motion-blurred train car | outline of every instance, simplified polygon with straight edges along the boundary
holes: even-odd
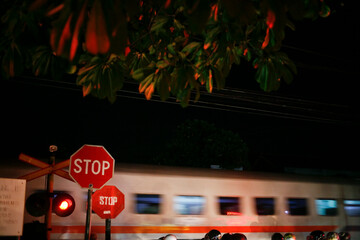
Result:
[[[180,239],[201,239],[210,229],[218,229],[221,233],[234,232],[244,233],[249,240],[269,240],[274,232],[284,233],[291,232],[295,234],[298,240],[305,239],[312,230],[333,231],[347,231],[352,235],[352,239],[360,239],[360,181],[355,179],[339,179],[324,177],[317,177],[237,171],[206,169],[197,169],[173,167],[117,164],[114,177],[104,185],[112,185],[120,189],[125,196],[125,208],[116,218],[111,220],[111,239],[156,239],[170,233],[175,235]],[[64,191],[72,195],[76,203],[75,211],[69,216],[63,218],[53,214],[52,223],[51,239],[83,239],[85,226],[87,195],[87,190],[80,187],[77,183],[55,176],[54,183],[54,191]],[[18,167],[0,168],[0,177],[16,178],[29,173],[30,168]],[[46,189],[46,178],[42,177],[37,179],[27,182],[26,194],[27,198],[37,191]],[[105,221],[93,213],[91,223],[93,233],[97,233],[98,239],[105,239]],[[44,223],[44,217],[34,217],[25,211],[25,222],[39,221]]]

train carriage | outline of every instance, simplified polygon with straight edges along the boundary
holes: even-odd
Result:
[[[221,233],[232,232],[240,232],[245,234],[249,240],[260,240],[271,239],[271,235],[276,232],[284,233],[293,232],[299,240],[304,239],[312,230],[333,231],[347,231],[351,233],[353,239],[360,239],[359,229],[360,217],[360,181],[351,179],[339,179],[324,177],[318,177],[254,172],[188,168],[123,164],[117,164],[114,177],[105,185],[114,185],[125,194],[125,208],[116,218],[111,220],[111,229],[112,239],[156,239],[170,233],[175,235],[180,239],[201,239],[210,229],[218,229]],[[87,193],[87,189],[80,188],[77,183],[55,176],[54,183],[54,191],[64,191],[72,195],[76,203],[76,208],[70,216],[62,217],[52,214],[52,224],[51,239],[84,239]],[[92,213],[92,232],[97,234],[98,239],[105,239],[105,220]],[[27,182],[26,197],[37,191],[46,189],[45,176],[44,177]],[[32,170],[18,167],[0,169],[0,176],[15,178],[26,174]],[[25,222],[44,221],[44,217],[34,217],[25,211]]]

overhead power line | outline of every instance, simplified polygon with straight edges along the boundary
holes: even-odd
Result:
[[[219,91],[215,90],[212,94],[205,91],[201,91],[201,96],[199,101],[189,103],[189,107],[245,114],[256,115],[266,117],[288,119],[302,121],[346,125],[357,124],[358,116],[351,107],[343,105],[319,102],[303,99],[280,96],[263,92],[258,92],[242,89],[236,89],[226,88]],[[26,77],[22,77],[11,80],[30,85],[43,87],[60,89],[68,91],[77,91],[81,92],[81,88],[73,82],[53,80],[44,78]],[[146,101],[144,95],[139,93],[138,88],[138,84],[134,82],[125,82],[124,88],[117,92],[116,97]],[[167,101],[161,101],[159,95],[154,94],[150,101],[166,104],[179,104],[176,100],[176,98],[171,96]]]

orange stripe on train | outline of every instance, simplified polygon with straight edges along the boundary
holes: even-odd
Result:
[[[111,226],[111,233],[117,234],[124,233],[128,234],[135,233],[202,233],[206,233],[212,229],[216,229],[223,233],[234,232],[246,233],[253,232],[310,232],[314,230],[321,230],[326,232],[333,231],[338,227],[333,225],[326,225],[324,226],[315,225],[311,226]],[[52,226],[52,233],[85,233],[85,226]],[[105,226],[92,226],[91,228],[93,232],[100,233],[105,232]]]

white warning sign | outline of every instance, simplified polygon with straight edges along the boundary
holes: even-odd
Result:
[[[23,230],[24,210],[25,200],[26,180],[18,179],[0,178],[0,236],[21,236]]]

